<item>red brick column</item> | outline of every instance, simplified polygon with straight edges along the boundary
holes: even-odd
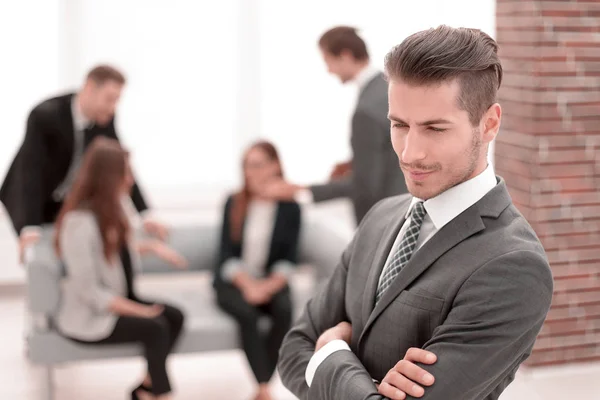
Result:
[[[505,76],[499,99],[503,109],[503,124],[496,143],[495,162],[497,173],[505,178],[514,201],[539,235],[546,249],[555,279],[554,304],[527,365],[548,365],[600,359],[600,1],[497,0],[497,35]]]

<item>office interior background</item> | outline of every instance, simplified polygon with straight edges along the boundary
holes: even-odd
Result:
[[[326,180],[334,164],[350,158],[349,121],[358,90],[328,74],[316,42],[326,29],[339,24],[356,26],[369,47],[372,64],[382,69],[384,54],[412,33],[441,24],[479,28],[506,45],[502,58],[507,75],[500,101],[506,100],[506,122],[489,159],[505,177],[517,204],[537,229],[558,234],[569,223],[585,226],[582,247],[566,236],[563,243],[553,235],[549,258],[558,270],[557,299],[568,305],[559,309],[565,316],[545,331],[544,350],[564,346],[563,356],[540,356],[538,365],[525,366],[502,398],[506,400],[575,398],[600,399],[598,380],[600,353],[600,184],[600,131],[600,1],[425,0],[412,2],[393,0],[337,0],[290,2],[271,0],[232,0],[210,1],[176,0],[23,0],[16,2],[0,2],[0,40],[4,58],[0,71],[2,133],[0,137],[0,175],[4,176],[23,138],[26,118],[32,107],[42,99],[79,88],[88,70],[97,63],[109,63],[124,71],[128,81],[117,111],[117,128],[122,142],[132,151],[133,167],[139,183],[157,215],[172,227],[218,220],[225,196],[240,186],[240,161],[243,150],[256,139],[267,138],[279,148],[287,178],[302,185]],[[0,372],[7,379],[0,389],[3,398],[36,399],[43,395],[43,372],[27,361],[23,348],[26,272],[18,263],[16,237],[4,213],[0,211],[0,280],[2,321]],[[175,356],[172,367],[182,399],[216,398],[225,388],[241,399],[251,393],[250,373],[238,351]],[[58,399],[118,398],[128,380],[122,376],[137,371],[141,360],[97,360],[57,369]],[[305,218],[323,220],[344,238],[352,236],[351,207],[345,200],[307,207]],[[535,108],[537,124],[519,125],[529,112],[518,101],[535,105],[555,103],[566,110],[554,124]],[[545,81],[552,100],[539,100],[525,70],[539,68],[556,73]],[[542,43],[550,28],[557,51],[537,54],[535,42],[519,47],[515,43],[537,32]],[[525,163],[543,152],[562,160],[550,173],[542,159]],[[166,285],[175,291],[188,278],[174,277]],[[566,42],[587,43],[563,55]],[[283,387],[278,387],[277,398],[293,399]],[[575,163],[592,167],[575,173]],[[589,65],[594,74],[576,72]],[[148,285],[160,285],[156,278],[148,278]],[[561,190],[576,194],[560,196]]]

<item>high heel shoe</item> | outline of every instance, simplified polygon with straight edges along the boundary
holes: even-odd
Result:
[[[151,388],[146,386],[142,383],[131,392],[131,400],[139,400],[139,397],[137,393],[140,390],[147,391],[145,392],[151,393]]]

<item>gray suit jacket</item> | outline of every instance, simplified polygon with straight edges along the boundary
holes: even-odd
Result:
[[[433,366],[421,366],[436,377],[435,385],[425,390],[424,400],[495,400],[512,380],[519,366],[529,355],[549,309],[553,290],[552,276],[543,248],[531,227],[513,205],[504,183],[501,178],[496,187],[482,199],[446,225],[418,250],[375,307],[374,302],[377,283],[387,256],[402,225],[411,198],[407,194],[380,201],[366,216],[328,283],[308,304],[304,313],[285,339],[280,352],[279,369],[284,385],[302,399],[319,400],[342,399],[346,400],[381,399],[371,378],[382,380],[390,369],[413,347],[427,349],[439,357]],[[323,332],[343,320],[352,323],[351,351],[336,351],[320,365],[309,389],[303,377],[318,338]]]
[[[388,85],[382,74],[377,74],[363,89],[360,93],[356,109],[352,118],[351,131],[351,146],[353,154],[352,165],[352,173],[349,178],[323,185],[316,185],[311,187],[315,201],[322,201],[340,197],[349,197],[353,200],[356,220],[358,224],[371,207],[381,199],[395,195],[407,193],[404,177],[399,165],[398,158],[391,145],[390,138],[390,124],[387,117],[388,109],[388,96],[387,91]]]
[[[113,263],[109,264],[103,253],[103,244],[96,218],[91,211],[81,210],[74,210],[65,215],[60,235],[61,256],[66,268],[66,276],[61,283],[61,304],[57,314],[56,322],[60,332],[70,337],[87,341],[97,341],[108,337],[114,329],[118,316],[109,311],[109,305],[116,296],[127,297],[127,290],[125,274],[119,257],[115,257]],[[129,248],[133,270],[141,270],[141,261],[138,253],[133,244]]]

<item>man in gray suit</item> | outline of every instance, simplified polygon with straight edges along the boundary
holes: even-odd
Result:
[[[366,44],[351,27],[339,26],[329,30],[322,35],[319,41],[319,47],[330,73],[337,75],[343,83],[355,82],[360,90],[351,125],[351,144],[353,156],[351,161],[337,164],[332,173],[330,182],[322,185],[315,185],[305,188],[284,182],[276,182],[266,188],[267,196],[284,200],[294,199],[300,203],[318,202],[341,197],[351,197],[353,204],[357,224],[375,203],[383,198],[407,192],[402,171],[398,167],[398,161],[390,144],[389,123],[387,119],[388,104],[387,95],[387,83],[379,70],[370,65]]]
[[[502,69],[497,53],[497,44],[491,37],[477,30],[442,26],[412,35],[389,53],[386,59],[392,144],[404,173],[410,194],[386,199],[378,203],[363,220],[330,280],[308,304],[304,313],[285,339],[280,352],[279,369],[284,385],[300,398],[314,400],[402,399],[409,368],[420,368],[432,375],[423,392],[405,397],[411,399],[421,395],[426,400],[469,400],[496,399],[512,380],[519,366],[529,355],[549,309],[553,290],[552,276],[543,248],[531,227],[514,206],[502,178],[496,176],[487,161],[488,144],[496,137],[500,126],[501,109],[495,98],[502,79]],[[436,363],[405,362],[407,351],[412,348],[422,349],[437,355]]]

